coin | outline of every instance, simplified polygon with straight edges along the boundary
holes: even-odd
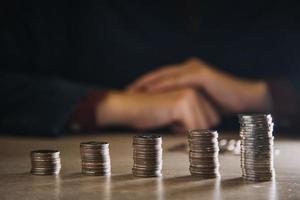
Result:
[[[161,176],[162,166],[163,163],[162,158],[162,138],[161,136],[153,135],[139,135],[133,137],[133,160],[134,162],[132,170],[133,175],[139,177],[152,177]]]
[[[273,132],[274,125],[271,114],[241,114],[238,116],[240,124],[240,134],[241,140],[240,145],[241,163],[242,175],[245,180],[252,181],[271,181],[274,175],[273,148],[274,141]]]
[[[61,169],[60,152],[57,150],[33,150],[35,151],[31,151],[30,155],[31,159],[31,174],[36,175],[52,175],[59,174]]]
[[[210,130],[204,129],[202,130],[193,130],[189,131],[188,138],[189,146],[190,152],[189,150],[190,171],[191,175],[194,175],[205,179],[208,178],[215,178],[219,176],[219,165],[218,154],[219,150],[218,137],[218,133],[214,130]]]
[[[82,173],[86,175],[95,176],[107,176],[111,174],[111,167],[109,149],[109,143],[102,141],[87,141],[89,142],[84,142],[80,143],[80,151],[82,163]]]

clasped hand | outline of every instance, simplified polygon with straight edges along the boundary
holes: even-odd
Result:
[[[127,91],[111,91],[105,100],[98,105],[96,118],[100,126],[113,125],[122,125],[140,129],[156,128],[168,125],[172,125],[178,131],[202,128],[200,129],[212,128],[220,122],[222,115],[245,112],[267,112],[271,110],[271,100],[267,85],[264,81],[258,80],[247,80],[233,76],[225,72],[218,70],[200,59],[192,58],[182,63],[173,65],[164,66],[141,77],[129,86]]]

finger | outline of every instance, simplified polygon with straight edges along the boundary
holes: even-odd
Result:
[[[206,128],[206,124],[207,124],[206,120],[198,100],[198,96],[197,93],[192,90],[185,90],[184,97],[183,101],[177,106],[178,110],[177,115],[176,113],[175,123],[176,121],[187,131],[200,128]]]
[[[201,78],[194,75],[195,74],[184,73],[184,71],[180,71],[180,73],[175,74],[171,76],[162,77],[162,78],[150,84],[145,86],[144,90],[150,92],[160,92],[168,90],[176,89],[180,88],[189,87],[196,88],[200,89],[202,86]]]
[[[203,109],[204,109],[207,116],[208,121],[210,128],[218,124],[220,120],[219,113],[217,111],[209,101],[203,97],[202,102],[203,100]]]
[[[179,128],[180,126],[181,131],[185,132],[195,128],[193,117],[188,106],[187,105],[180,108],[181,112],[178,115],[177,119],[175,119],[175,124],[177,124]]]
[[[173,89],[181,88],[190,86],[188,79],[186,77],[179,75],[175,76],[169,77],[161,78],[163,79],[156,81],[155,83],[149,84],[147,87],[146,85],[145,91],[152,92],[160,92]]]
[[[206,124],[207,122],[207,128],[210,128],[214,126],[219,123],[219,115],[215,109],[212,105],[208,100],[201,96],[200,95],[199,99],[201,106],[202,109],[204,113],[206,120],[207,118]]]
[[[194,121],[193,116],[190,112],[190,114],[188,114],[184,116],[183,117],[181,123],[182,121],[182,125],[185,131],[189,131],[195,129],[196,129],[195,120]]]
[[[160,92],[164,91],[169,90],[180,87],[180,84],[173,78],[167,78],[165,79],[158,81],[160,82],[154,83],[152,84],[147,86],[145,89],[145,91],[150,92]]]
[[[205,114],[204,111],[201,106],[196,99],[194,99],[189,102],[189,109],[186,109],[186,113],[184,121],[184,124],[187,130],[199,129],[203,129],[208,128],[208,122]]]
[[[206,111],[202,103],[199,103],[198,99],[196,99],[193,103],[192,107],[191,109],[194,114],[194,120],[195,128],[198,129],[204,129],[209,128],[209,119],[207,118]]]
[[[141,88],[145,87],[145,85],[148,85],[153,82],[165,76],[171,76],[179,71],[179,67],[176,65],[170,65],[172,66],[165,67],[149,73],[143,76],[130,85],[128,87],[129,90],[138,90]]]

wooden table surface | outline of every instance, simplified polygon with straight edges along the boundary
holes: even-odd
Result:
[[[132,163],[132,134],[104,134],[96,135],[67,137],[59,139],[41,139],[13,137],[0,137],[0,199],[74,199],[118,199],[122,200],[131,199],[143,200],[152,199],[177,199],[184,200],[202,199],[206,200],[211,199],[300,199],[300,140],[290,139],[281,139],[275,140],[275,147],[281,151],[275,158],[276,180],[271,182],[255,183],[246,183],[241,179],[240,162],[240,157],[232,154],[221,154],[219,157],[221,165],[220,169],[221,178],[217,179],[203,180],[189,175],[189,167],[188,154],[183,151],[167,151],[171,147],[186,141],[186,137],[169,135],[163,137],[164,158],[163,177],[155,178],[141,178],[133,177],[131,173]],[[81,167],[80,162],[79,145],[80,141],[104,140],[109,142],[112,168],[112,177],[95,177],[85,176],[80,173]],[[34,176],[29,173],[30,167],[30,151],[34,149],[46,149],[53,148],[61,151],[62,169],[60,176]]]

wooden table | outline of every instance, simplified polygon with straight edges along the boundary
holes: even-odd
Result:
[[[220,179],[202,180],[196,177],[190,177],[188,167],[189,167],[188,154],[183,151],[167,151],[172,146],[186,141],[186,137],[170,135],[163,137],[164,157],[163,177],[155,178],[137,178],[132,176],[131,172],[132,164],[132,134],[104,134],[95,136],[77,136],[58,139],[43,139],[12,137],[0,137],[0,199],[74,199],[119,199],[123,200],[130,199],[146,200],[151,199],[186,199],[190,200],[199,199],[300,199],[300,140],[284,139],[275,141],[275,147],[280,150],[280,155],[275,156],[276,180],[271,182],[255,183],[246,183],[241,179],[240,162],[240,157],[232,154],[223,154],[219,157],[221,165],[220,171],[222,176]],[[110,151],[112,163],[112,177],[93,177],[85,176],[80,173],[81,167],[80,163],[79,142],[90,140],[104,140],[110,142]],[[53,148],[61,150],[63,167],[60,176],[34,176],[29,174],[30,166],[29,154],[32,149]]]

